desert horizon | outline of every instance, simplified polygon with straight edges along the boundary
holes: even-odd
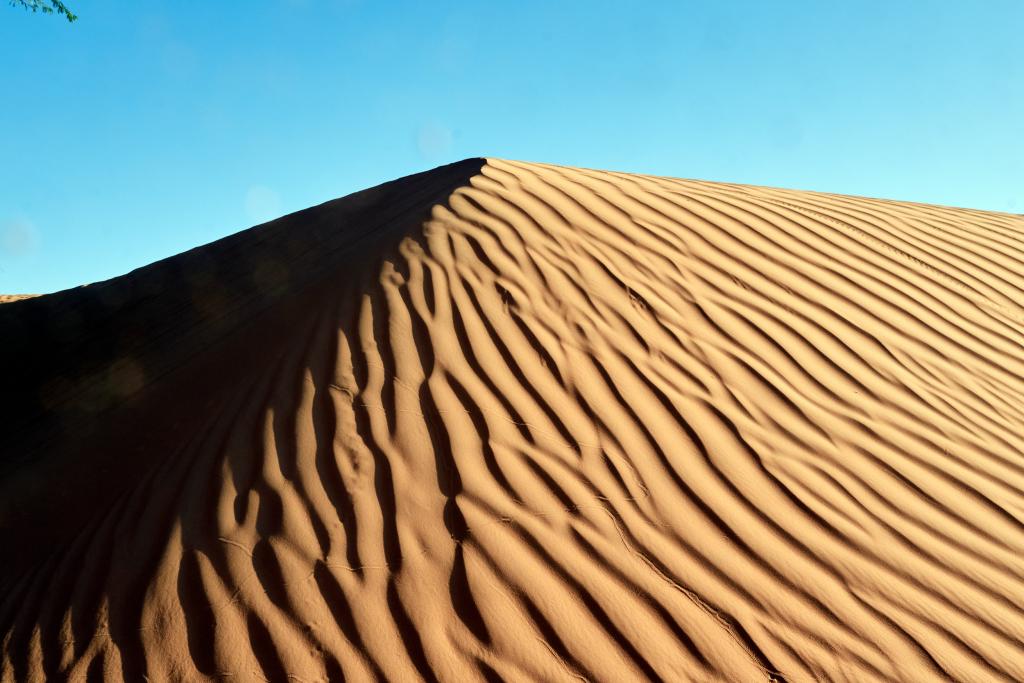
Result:
[[[6,0],[0,17],[0,345],[0,683],[855,683],[1024,682],[1024,78],[1024,4],[1018,0],[844,3],[723,1],[461,3],[457,1],[265,0],[244,4],[150,0]]]

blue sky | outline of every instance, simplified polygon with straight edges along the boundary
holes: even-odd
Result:
[[[1024,3],[1019,0],[862,2],[787,1],[549,2],[466,3],[351,0],[255,0],[246,3],[191,0],[67,0],[81,18],[77,23],[0,6],[0,292],[49,292],[113,276],[280,215],[400,176],[470,156],[490,156],[675,176],[866,195],[1024,213]]]

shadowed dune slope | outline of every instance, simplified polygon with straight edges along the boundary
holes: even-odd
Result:
[[[1024,217],[971,210],[492,160],[468,160],[294,214],[104,283],[0,306],[0,346],[6,359],[0,457],[0,680],[599,681],[1024,680]]]

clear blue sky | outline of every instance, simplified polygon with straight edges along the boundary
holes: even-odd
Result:
[[[82,17],[76,24],[6,6],[0,7],[0,292],[47,292],[107,278],[285,213],[410,173],[469,156],[491,156],[675,176],[876,196],[1024,213],[1024,1],[831,1],[512,2],[388,2],[372,0],[255,0],[243,3],[190,0],[66,0]]]

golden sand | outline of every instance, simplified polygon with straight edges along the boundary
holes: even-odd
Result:
[[[1024,218],[1005,214],[814,193],[624,174],[490,159],[461,162],[295,214],[103,283],[0,307],[0,346],[11,369],[4,388],[0,459],[0,680],[507,681],[1024,681]]]

